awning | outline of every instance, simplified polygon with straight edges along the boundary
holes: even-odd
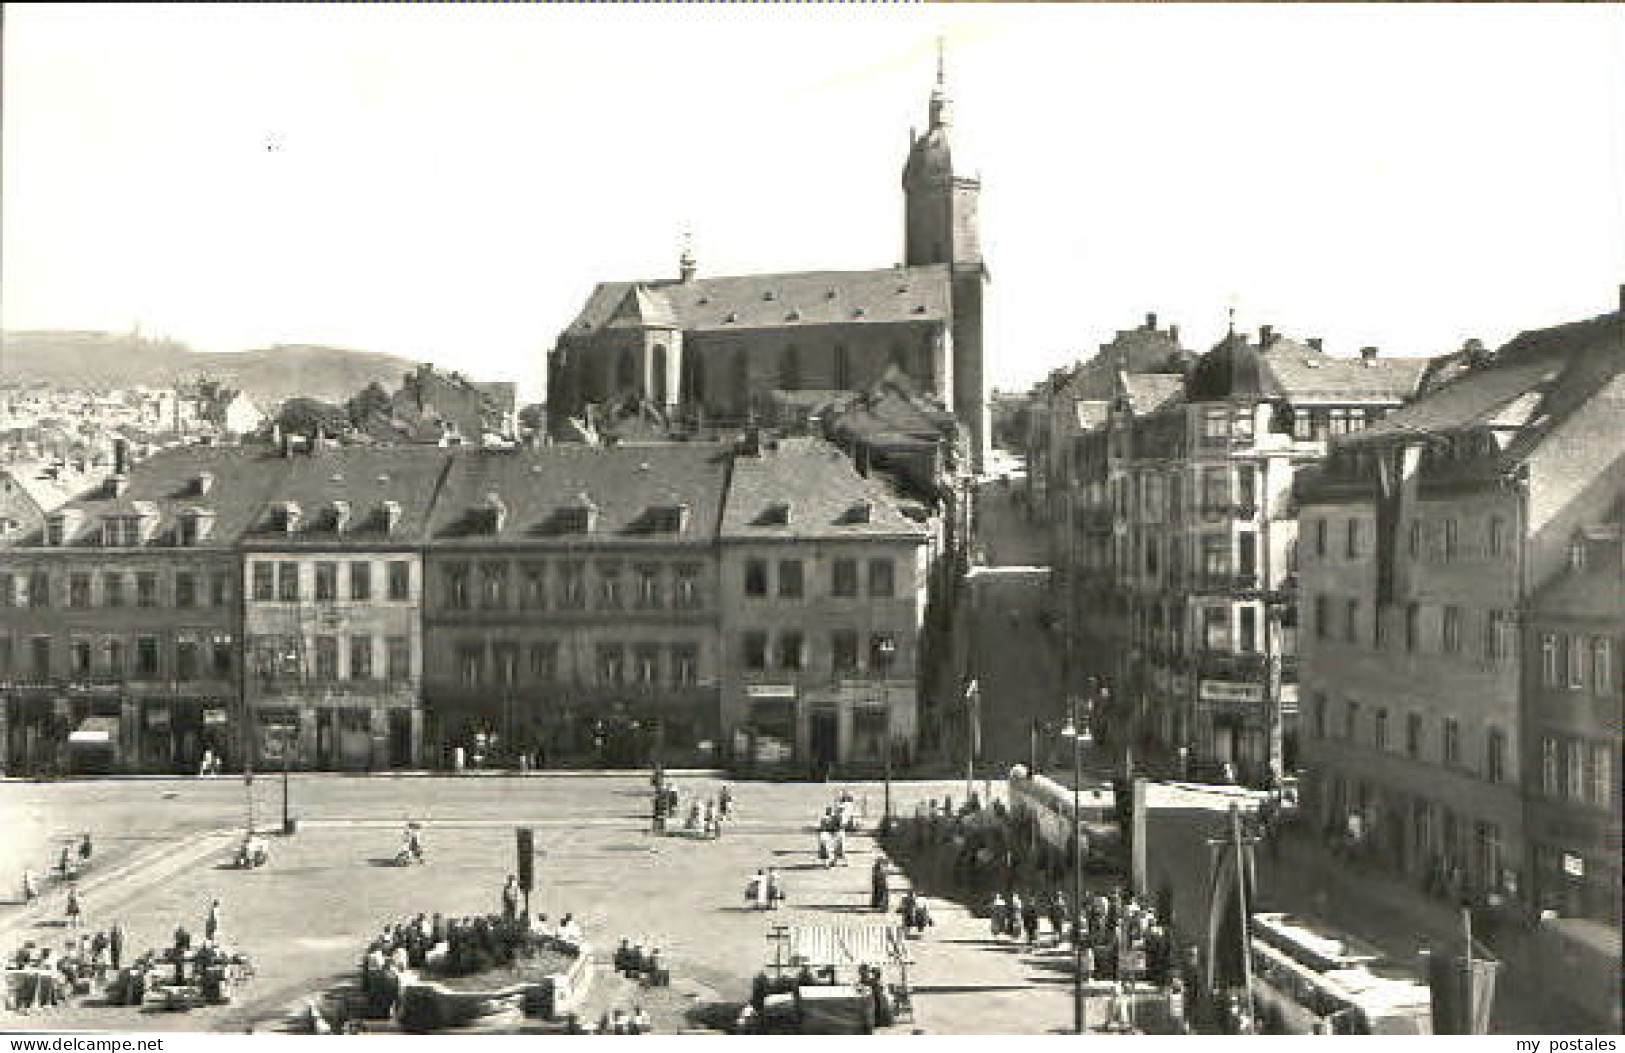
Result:
[[[119,723],[118,718],[106,717],[91,717],[84,720],[77,729],[70,733],[67,740],[71,744],[113,745],[117,742]]]
[[[897,926],[866,925],[862,926],[815,925],[789,927],[787,933],[789,962],[793,965],[830,966],[882,965],[905,963],[907,959],[902,928]]]

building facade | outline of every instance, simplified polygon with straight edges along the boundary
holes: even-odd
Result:
[[[429,448],[335,448],[318,441],[305,453],[289,453],[245,532],[240,547],[245,595],[243,627],[248,659],[245,673],[246,735],[253,743],[255,764],[329,770],[372,770],[419,767],[423,761],[423,557],[429,514],[452,460],[446,452]]]
[[[747,446],[735,459],[720,534],[721,639],[722,643],[721,718],[731,757],[741,766],[790,765],[808,771],[884,767],[888,757],[899,767],[915,758],[919,740],[919,651],[927,604],[930,531],[925,524],[904,514],[882,486],[857,474],[837,449],[816,440],[790,439]]]
[[[1530,660],[1522,630],[1535,589],[1560,571],[1576,530],[1605,516],[1625,477],[1619,422],[1625,415],[1621,321],[1618,314],[1523,334],[1493,355],[1481,355],[1385,422],[1337,441],[1324,466],[1298,487],[1307,807],[1328,838],[1448,897],[1510,895],[1526,902],[1524,791],[1531,776],[1521,705]]]
[[[577,762],[614,766],[642,765],[657,757],[668,763],[714,763],[718,758],[719,625],[716,535],[732,450],[717,443],[672,443],[646,446],[558,446],[534,450],[470,452],[458,458],[436,507],[428,546],[425,638],[430,670],[425,686],[435,751],[443,762],[457,748],[512,765],[521,755],[538,764]]]
[[[258,474],[240,451],[194,447],[169,450],[135,466],[123,458],[101,487],[48,513],[39,528],[0,542],[0,682],[7,772],[42,775],[88,767],[127,771],[196,772],[205,750],[234,763],[242,751],[234,734],[240,703],[240,573],[235,546],[257,494]]]
[[[677,421],[741,423],[766,408],[771,391],[857,391],[871,386],[894,367],[943,401],[970,432],[972,464],[981,468],[988,436],[983,353],[983,287],[987,278],[979,242],[979,181],[955,173],[949,145],[950,107],[940,69],[924,132],[913,136],[903,175],[905,206],[903,265],[863,271],[807,272],[700,278],[693,257],[685,251],[677,278],[600,284],[557,341],[548,361],[549,417],[561,426],[594,408],[646,404]]]

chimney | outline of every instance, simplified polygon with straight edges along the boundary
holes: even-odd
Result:
[[[1178,324],[1171,324],[1168,331],[1171,341],[1177,345],[1180,338],[1180,328]]]
[[[1155,331],[1158,327],[1158,315],[1154,312],[1147,312],[1144,329],[1148,331]]]
[[[384,516],[384,526],[386,534],[392,534],[399,525],[402,514],[401,506],[397,501],[387,500],[382,505]]]
[[[1272,325],[1260,325],[1259,334],[1259,344],[1261,348],[1267,349],[1273,345],[1275,341],[1275,334]]]
[[[1317,337],[1311,337],[1306,341],[1308,347],[1312,350],[1318,352],[1323,352],[1323,338]]]
[[[1363,361],[1370,363],[1377,359],[1380,350],[1374,346],[1367,346],[1361,348],[1360,354]]]

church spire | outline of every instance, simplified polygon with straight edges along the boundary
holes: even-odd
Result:
[[[945,80],[945,38],[937,37],[937,59],[936,80],[930,99],[928,129],[946,128],[950,122],[951,105],[947,92]]]

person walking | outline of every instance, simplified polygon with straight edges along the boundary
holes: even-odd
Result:
[[[1019,894],[1012,892],[1009,897],[1009,908],[1007,917],[1005,933],[1014,938],[1020,937],[1023,920],[1025,905]]]
[[[220,926],[221,909],[219,898],[214,898],[208,908],[204,925],[205,940],[212,943],[216,941]]]
[[[991,906],[989,916],[991,934],[996,938],[1002,936],[1006,930],[1009,907],[1002,893],[996,893]]]
[[[1057,947],[1062,943],[1065,935],[1064,929],[1066,921],[1066,901],[1063,892],[1056,891],[1049,897],[1047,905],[1048,920],[1055,936],[1055,943]]]
[[[83,911],[82,905],[76,889],[69,887],[65,907],[65,914],[67,925],[72,928],[80,928],[83,923],[82,919]]]
[[[117,972],[121,967],[124,942],[124,934],[121,923],[115,921],[108,934],[108,953],[112,971]]]
[[[1024,902],[1021,912],[1021,920],[1026,940],[1026,944],[1029,950],[1035,949],[1037,945],[1040,916],[1036,896],[1031,896]]]
[[[871,871],[871,908],[882,913],[886,912],[889,907],[889,884],[884,859],[876,858]]]

